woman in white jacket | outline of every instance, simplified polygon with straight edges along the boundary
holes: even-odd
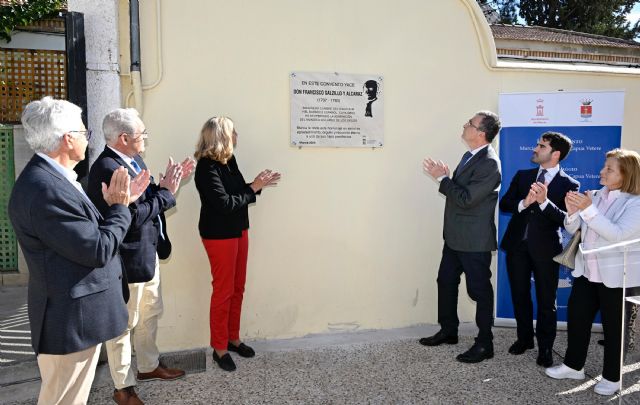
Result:
[[[563,364],[546,369],[546,375],[558,379],[585,379],[584,368],[590,339],[592,322],[600,310],[605,341],[602,378],[594,387],[595,392],[602,395],[614,395],[620,388],[620,364],[623,286],[623,254],[621,248],[584,255],[578,250],[575,269],[572,273],[575,279],[568,304],[568,345]],[[599,191],[583,193],[569,192],[565,198],[567,213],[565,220],[565,229],[572,234],[581,228],[581,241],[585,250],[606,246],[619,242],[640,238],[640,155],[635,151],[616,149],[606,153],[606,162],[600,173],[600,184],[604,186]],[[630,250],[627,255],[626,287],[640,286],[640,252]]]

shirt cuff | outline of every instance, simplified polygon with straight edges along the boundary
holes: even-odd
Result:
[[[576,211],[576,212],[570,215],[567,215],[566,219],[566,223],[569,224],[577,220],[579,216],[580,212],[578,211]]]
[[[539,207],[541,211],[544,210],[549,203],[549,199],[547,197],[543,203],[539,204]]]
[[[597,208],[596,208],[594,204],[591,204],[590,206],[580,212],[580,216],[584,221],[588,223],[589,222],[596,216],[597,216],[599,212]]]
[[[447,177],[446,175],[443,175],[438,177],[437,178],[436,180],[440,183],[445,177]]]
[[[519,213],[523,211],[525,209],[524,204],[524,200],[520,200],[519,204],[518,202],[518,206],[517,208]]]

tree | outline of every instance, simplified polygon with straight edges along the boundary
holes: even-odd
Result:
[[[31,0],[27,2],[14,1],[7,5],[0,6],[0,39],[10,42],[12,33],[17,26],[23,26],[28,25],[34,22],[52,15],[62,7],[63,0]]]
[[[628,39],[632,39],[640,35],[640,21],[633,24],[627,21],[626,17],[640,0],[477,0],[487,15],[493,12],[499,15],[498,21],[502,23],[514,23],[522,21],[529,25],[562,29]]]
[[[483,10],[484,13],[490,23],[495,23],[512,24],[517,22],[517,13],[519,0],[477,0]]]

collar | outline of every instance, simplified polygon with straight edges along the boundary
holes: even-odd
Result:
[[[551,168],[545,169],[547,170],[546,174],[552,177],[556,175],[560,170],[560,167],[558,163],[557,165]],[[542,166],[539,166],[538,171],[539,174],[541,170],[543,170]]]
[[[606,186],[603,190],[602,199],[607,200],[605,201],[613,200],[621,196],[621,191],[620,189],[614,190],[609,190]]]
[[[489,144],[485,144],[475,149],[470,151],[471,154],[475,156],[475,154],[476,154],[484,148],[486,148],[490,145]]]
[[[66,168],[56,161],[44,153],[38,152],[37,155],[42,158],[52,166],[58,172],[65,178],[74,184],[77,180],[77,174],[74,170]]]
[[[126,164],[135,172],[135,170],[132,165],[131,163],[134,159],[126,155],[112,147],[108,145],[106,146],[109,148],[120,157],[121,157]]]

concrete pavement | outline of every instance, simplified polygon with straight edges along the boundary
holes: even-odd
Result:
[[[495,358],[475,365],[463,364],[456,361],[454,356],[471,346],[476,329],[471,323],[461,327],[459,344],[425,348],[416,342],[420,337],[435,333],[437,326],[425,325],[401,329],[315,335],[293,339],[246,342],[256,348],[257,356],[250,360],[233,355],[239,370],[232,373],[223,372],[212,361],[208,351],[206,372],[188,375],[179,381],[139,383],[137,390],[146,404],[461,404],[612,404],[618,402],[618,397],[603,397],[594,393],[593,388],[602,366],[602,348],[595,343],[603,335],[594,333],[585,370],[589,377],[582,381],[558,381],[546,377],[543,369],[535,364],[536,349],[519,356],[508,355],[507,349],[515,338],[515,329],[495,328]],[[27,381],[22,383],[0,387],[0,403],[17,404],[35,403],[40,381]],[[89,404],[111,404],[112,387],[107,366],[101,366],[98,370]],[[626,367],[623,403],[640,405],[640,362]],[[559,331],[553,360],[559,364],[566,347],[566,334]],[[31,363],[31,375],[27,371],[28,367],[23,363],[12,366],[12,374],[17,375],[21,365],[22,378],[33,376],[35,363]],[[0,368],[3,373],[8,367]]]

